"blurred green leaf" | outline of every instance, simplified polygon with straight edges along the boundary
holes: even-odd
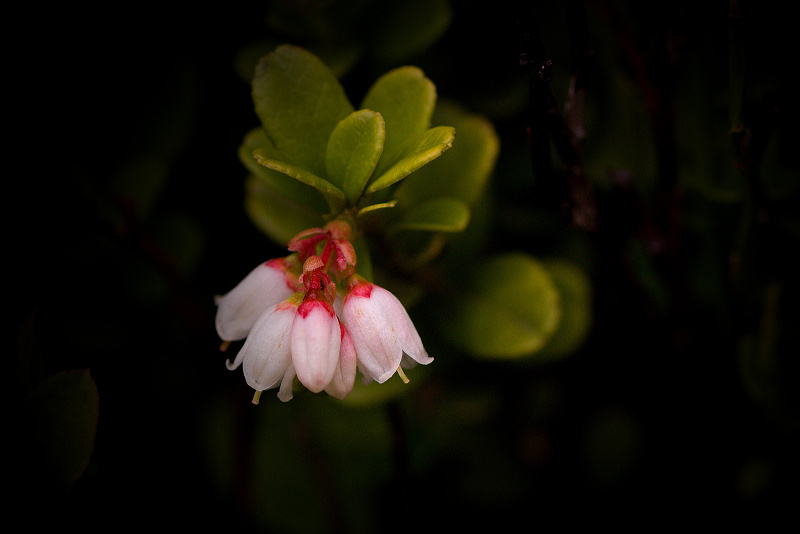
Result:
[[[369,110],[360,110],[351,114],[340,122],[331,135],[326,148],[326,164],[327,176],[335,186],[344,191],[345,198],[349,204],[354,204],[360,197],[382,153],[385,137],[385,124],[380,114]]]
[[[256,67],[252,87],[252,94],[256,112],[269,138],[275,147],[290,158],[286,163],[294,167],[300,167],[319,177],[325,175],[325,148],[331,133],[339,122],[354,111],[336,77],[322,61],[304,49],[289,45],[281,45],[268,55],[263,57]]]
[[[481,115],[470,113],[454,103],[440,101],[433,114],[433,124],[452,126],[456,129],[457,137],[451,148],[445,154],[414,172],[397,189],[396,196],[402,204],[413,205],[422,200],[438,197],[452,197],[457,198],[472,206],[483,193],[487,182],[493,170],[499,151],[499,139],[491,122]]]
[[[364,385],[361,375],[357,375],[352,392],[341,402],[347,405],[360,407],[381,404],[397,399],[407,394],[418,386],[423,383],[424,379],[430,371],[428,366],[417,366],[412,369],[404,371],[409,379],[407,384],[396,374],[380,385],[374,381]]]
[[[262,398],[258,408],[258,418],[250,447],[248,492],[250,496],[248,504],[252,515],[258,525],[271,532],[325,533],[328,521],[320,485],[320,481],[307,457],[310,445],[307,418],[301,399],[294,399],[291,403],[283,404],[273,398]]]
[[[82,475],[88,465],[93,451],[99,415],[97,388],[88,370],[61,372],[46,379],[37,386],[23,405],[23,411],[31,430],[31,447],[34,454],[32,458],[38,465],[31,466],[31,472],[43,473],[49,483],[53,483],[65,490],[70,488]]]
[[[445,151],[451,147],[455,136],[455,129],[451,127],[441,126],[426,130],[409,139],[401,155],[400,159],[385,172],[368,184],[364,194],[372,193],[390,186],[404,178],[424,165],[437,158]]]
[[[556,330],[561,316],[558,290],[549,273],[541,263],[532,257],[521,253],[510,253],[491,258],[476,267],[469,279],[459,284],[461,292],[445,303],[439,326],[442,332],[454,345],[476,356],[495,358],[517,358],[531,355],[542,348]]]
[[[447,0],[403,0],[405,1],[384,3],[380,21],[371,28],[374,33],[374,44],[371,48],[371,57],[382,64],[396,64],[427,49],[438,40],[450,25],[452,18],[452,8]]]
[[[324,224],[321,212],[296,203],[283,196],[264,181],[250,175],[247,180],[245,186],[245,210],[255,226],[277,243],[285,244],[299,232],[308,228],[318,227]]]
[[[416,230],[438,232],[460,232],[467,226],[470,216],[470,210],[464,202],[455,198],[435,198],[415,204],[404,216],[391,227],[391,231],[402,230]]]
[[[549,259],[542,262],[559,291],[560,298],[561,316],[557,329],[543,348],[537,355],[537,359],[553,359],[567,356],[579,348],[586,338],[591,328],[592,322],[592,293],[591,282],[583,271],[576,265],[568,261],[560,259]]]
[[[430,120],[436,104],[436,87],[418,67],[405,66],[392,70],[380,77],[369,89],[361,104],[361,109],[369,109],[381,114],[386,124],[386,136],[383,154],[375,172],[376,177],[382,175],[397,162],[402,153],[407,153],[407,143],[409,139],[415,138],[430,127]]]

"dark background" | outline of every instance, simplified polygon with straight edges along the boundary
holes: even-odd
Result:
[[[256,264],[283,252],[255,229],[242,210],[244,170],[235,154],[244,133],[257,124],[247,84],[237,73],[233,61],[244,46],[264,38],[284,39],[263,23],[267,3],[233,2],[204,8],[138,4],[89,10],[69,6],[16,12],[7,22],[23,29],[7,47],[11,157],[6,173],[7,290],[12,328],[6,351],[18,365],[7,365],[10,419],[33,383],[61,370],[89,369],[98,389],[100,418],[92,461],[83,477],[65,494],[50,489],[34,454],[7,459],[15,508],[26,522],[98,528],[161,526],[188,529],[212,526],[247,531],[282,525],[257,520],[258,496],[246,491],[247,462],[229,469],[229,485],[221,485],[209,454],[209,413],[220,414],[243,451],[259,445],[248,441],[266,412],[272,417],[283,404],[250,405],[250,392],[239,373],[226,372],[213,325],[213,295],[227,291]],[[544,227],[499,227],[492,246],[546,255],[568,241],[580,244],[594,288],[594,327],[583,349],[562,362],[524,367],[465,359],[421,390],[414,405],[430,417],[451,393],[463,400],[492,398],[488,416],[449,438],[457,449],[422,469],[406,468],[401,448],[375,487],[355,494],[387,530],[453,525],[497,527],[520,517],[531,530],[554,522],[650,526],[684,522],[694,515],[716,526],[752,521],[759,526],[785,516],[797,499],[797,265],[789,255],[798,238],[779,223],[796,214],[796,196],[758,212],[768,222],[759,226],[749,282],[742,289],[727,276],[741,204],[714,213],[715,251],[677,225],[678,245],[669,217],[703,210],[689,195],[673,197],[680,132],[672,122],[671,95],[685,59],[701,57],[709,100],[725,100],[728,86],[728,6],[726,2],[650,4],[589,2],[608,16],[590,22],[608,29],[622,43],[619,75],[634,79],[645,96],[660,99],[661,107],[651,108],[657,160],[655,201],[643,200],[635,185],[596,188],[599,227],[587,230],[552,221],[558,198],[543,179],[521,190],[526,176],[507,177],[514,148],[526,147],[529,107],[491,117],[502,140],[495,184],[499,213],[520,208],[546,214]],[[490,89],[527,79],[529,72],[520,63],[526,28],[541,32],[543,56],[570,61],[569,53],[550,41],[553,8],[573,3],[469,2],[455,2],[451,27],[428,53],[408,60],[423,67],[443,97],[459,100],[478,112]],[[796,118],[794,25],[778,5],[744,3],[749,82],[763,88],[747,100],[746,119],[756,141],[748,146],[757,157],[760,137],[780,136],[782,165],[796,174]],[[774,402],[764,404],[749,394],[740,359],[743,334],[759,331],[769,282],[780,284],[780,340],[768,383]],[[666,310],[655,303],[631,264],[630,239],[643,243],[670,298]],[[713,302],[698,302],[691,288],[703,284],[687,266],[706,257],[722,288]],[[343,84],[355,102],[381,68],[364,61],[344,77]],[[724,118],[716,135],[730,142],[730,165],[741,154]],[[604,66],[589,59],[584,83],[591,94]],[[293,416],[306,412],[314,397],[294,400]],[[23,424],[10,426],[9,434],[26,444]],[[268,485],[278,492],[294,485],[276,477]],[[390,405],[384,413],[393,422],[403,408]],[[588,45],[598,57],[605,50],[590,38]],[[566,87],[558,69],[552,87]],[[712,113],[698,101],[696,114]]]

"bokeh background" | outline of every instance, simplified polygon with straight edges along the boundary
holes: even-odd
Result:
[[[672,2],[659,4],[606,0],[398,2],[288,0],[200,5],[141,4],[13,9],[6,22],[22,29],[7,47],[11,157],[5,176],[6,293],[12,296],[4,389],[9,395],[4,463],[13,518],[29,526],[74,526],[82,530],[223,528],[241,532],[353,532],[567,526],[655,526],[699,521],[714,527],[797,519],[798,383],[798,196],[795,22],[781,2]],[[435,362],[400,396],[353,405],[306,393],[283,405],[270,393],[255,407],[241,373],[226,371],[213,323],[213,295],[227,291],[258,263],[285,253],[256,229],[243,209],[245,171],[236,154],[244,134],[257,124],[247,79],[254,57],[283,41],[307,47],[334,64],[349,95],[356,102],[378,75],[399,64],[416,64],[436,83],[439,95],[491,120],[501,143],[491,183],[494,210],[488,228],[492,250],[519,250],[541,258],[567,258],[590,279],[591,328],[581,346],[560,358],[496,360],[461,354],[426,326],[424,310],[417,310],[419,328]],[[76,388],[78,399],[38,385],[55,376]],[[65,459],[90,454],[88,464],[64,466]],[[89,409],[97,401],[96,429]],[[538,79],[543,60],[553,62]]]

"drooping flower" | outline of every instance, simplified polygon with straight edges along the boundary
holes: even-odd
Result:
[[[316,393],[327,389],[337,396],[348,395],[355,372],[355,359],[351,349],[352,343],[344,350],[345,360],[340,362],[340,349],[344,335],[341,324],[330,301],[335,293],[335,285],[321,269],[322,263],[319,257],[313,256],[304,262],[303,273],[298,280],[299,290],[287,299],[269,308],[259,317],[234,361],[226,364],[231,371],[242,364],[247,384],[257,391],[253,402],[257,402],[261,391],[280,386],[278,397],[285,402],[292,398],[292,385],[295,377],[309,390]]]
[[[402,373],[401,366],[408,367],[417,363],[427,364],[433,361],[425,350],[415,327],[403,305],[392,293],[377,285],[368,282],[359,275],[353,275],[348,280],[348,289],[342,304],[342,319],[353,343],[357,357],[359,367],[365,375],[379,383],[384,382],[396,372]]]
[[[291,336],[294,320],[297,315],[299,294],[296,294],[288,299],[271,307],[259,317],[233,362],[225,362],[228,369],[233,370],[242,365],[246,381],[257,393],[254,402],[256,402],[259,392],[276,387],[280,382],[281,386],[279,396],[291,398],[291,385],[295,374],[291,357]]]
[[[291,257],[270,260],[253,269],[237,286],[224,295],[214,297],[218,308],[215,320],[218,336],[225,341],[236,341],[246,338],[258,320],[266,310],[288,298],[297,291],[297,274],[293,273],[293,262]]]
[[[339,361],[341,338],[341,333],[339,321],[330,303],[316,298],[307,299],[299,307],[293,322],[291,336],[291,344],[292,362],[298,378],[302,384],[312,392],[317,393],[326,388],[333,378]]]

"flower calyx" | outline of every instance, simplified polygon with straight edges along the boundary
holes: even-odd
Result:
[[[313,256],[318,256],[322,262],[324,271],[332,270],[339,279],[344,279],[355,272],[356,258],[355,250],[351,242],[353,233],[352,224],[342,219],[335,219],[321,228],[313,228],[302,231],[292,238],[288,244],[289,250],[297,253],[302,262]]]

